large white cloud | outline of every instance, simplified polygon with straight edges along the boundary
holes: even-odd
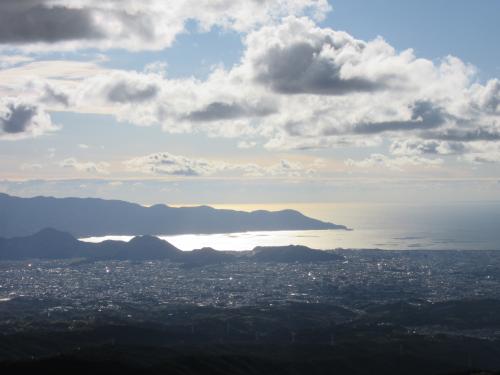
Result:
[[[310,2],[259,2],[267,16],[256,16],[264,26],[254,29],[234,15],[237,9],[221,0],[220,4],[218,24],[249,31],[244,40],[245,51],[240,61],[230,69],[217,68],[204,80],[193,78],[172,79],[157,69],[135,72],[104,69],[98,62],[33,62],[0,71],[0,91],[12,95],[17,91],[53,109],[90,113],[107,113],[138,125],[158,125],[168,132],[202,132],[215,137],[233,137],[242,145],[262,145],[271,149],[307,149],[349,146],[364,147],[382,146],[387,139],[392,146],[388,151],[398,158],[410,157],[391,164],[403,162],[426,164],[420,155],[446,155],[462,155],[479,152],[480,142],[496,145],[500,142],[500,82],[494,79],[482,84],[478,82],[475,68],[450,55],[437,62],[416,57],[411,49],[399,52],[381,38],[370,41],[358,40],[346,33],[318,26],[309,18],[286,17],[281,22],[267,22],[284,14],[302,12]],[[215,9],[217,2],[202,2],[200,6]],[[27,84],[28,77],[37,77],[40,82]],[[207,15],[206,27],[217,23]],[[269,11],[272,3],[280,9]],[[250,1],[246,6],[253,7],[257,3]],[[317,9],[322,9],[321,2],[316,2]]]
[[[399,55],[395,54],[393,49],[381,40],[368,43],[356,39],[346,33],[318,27],[310,19],[290,17],[277,26],[268,26],[248,35],[246,39],[247,48],[244,58],[244,63],[253,79],[277,92],[287,94],[297,94],[342,95],[355,92],[372,92],[389,87],[403,84],[401,71],[396,67],[414,63],[407,54]]]
[[[180,0],[173,1],[155,0],[120,0],[1,0],[0,5],[0,44],[7,48],[15,48],[25,50],[61,50],[83,48],[123,48],[131,50],[156,50],[171,46],[178,34],[185,31],[185,25],[188,20],[197,21],[202,29],[207,30],[214,26],[241,31],[247,31],[259,25],[266,24],[287,15],[293,14],[298,15],[308,13],[320,19],[330,8],[326,0]]]

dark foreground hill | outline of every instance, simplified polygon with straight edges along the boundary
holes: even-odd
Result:
[[[78,240],[69,234],[53,229],[45,229],[33,235],[8,239],[0,238],[0,260],[55,259],[67,259],[82,258],[90,260],[129,260],[133,261],[154,260],[168,260],[192,266],[230,262],[240,260],[248,260],[258,262],[306,262],[329,261],[343,258],[335,253],[312,249],[302,246],[258,247],[251,251],[240,252],[222,251],[207,248],[186,252],[180,250],[168,242],[153,236],[136,236],[130,242],[114,241],[106,241],[99,243],[89,243]]]
[[[20,198],[0,193],[0,237],[26,236],[48,227],[70,233],[76,237],[113,235],[168,234],[211,233],[222,233],[265,230],[305,230],[348,229],[344,226],[321,221],[307,217],[297,211],[285,210],[272,212],[263,210],[248,212],[211,208],[206,206],[177,208],[164,205],[155,205],[151,207],[115,200],[68,198],[61,199],[48,197]]]
[[[73,312],[66,312],[67,316],[51,320],[42,314],[33,316],[44,321],[33,321],[24,328],[4,335],[0,341],[0,374],[36,373],[65,374],[163,374],[192,375],[196,374],[239,375],[273,374],[280,375],[327,375],[334,374],[365,375],[369,374],[404,375],[494,375],[500,367],[500,341],[496,339],[484,339],[455,332],[448,334],[437,334],[432,331],[433,321],[422,320],[419,324],[430,329],[416,332],[408,326],[390,323],[399,320],[406,313],[389,305],[381,307],[391,313],[388,320],[374,321],[370,312],[352,311],[339,306],[318,304],[291,304],[282,306],[243,307],[234,309],[221,309],[210,307],[167,307],[157,311],[154,321],[143,320],[143,315],[134,321],[104,315],[82,319]],[[484,320],[481,328],[494,331],[499,325],[494,321]],[[472,319],[464,318],[462,326],[477,325]],[[467,309],[476,310],[475,303],[467,303]],[[484,302],[486,308],[493,307]]]

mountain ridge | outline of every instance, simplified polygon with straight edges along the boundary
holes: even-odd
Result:
[[[0,192],[0,237],[28,236],[48,227],[60,230],[79,238],[86,237],[112,235],[140,235],[146,233],[154,235],[229,233],[235,232],[269,230],[325,230],[329,229],[348,230],[347,226],[316,220],[294,210],[269,211],[259,210],[249,212],[224,209],[216,209],[208,206],[186,207],[174,207],[158,204],[148,207],[120,200],[106,200],[98,198],[58,198],[41,196],[29,198],[14,197]]]

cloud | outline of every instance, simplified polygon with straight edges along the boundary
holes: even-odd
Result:
[[[12,134],[21,133],[25,132],[32,126],[34,117],[37,115],[38,110],[35,106],[24,104],[16,104],[10,103],[6,105],[8,114],[3,116],[0,120],[2,127],[3,132]]]
[[[110,165],[106,162],[81,162],[74,158],[67,158],[58,163],[59,167],[64,168],[73,169],[79,172],[83,172],[95,174],[101,174],[105,175],[109,174],[108,169]]]
[[[238,141],[237,147],[241,149],[249,149],[253,148],[257,146],[257,142],[253,141],[240,141],[239,143]]]
[[[291,94],[342,95],[357,93],[372,93],[389,89],[402,89],[412,85],[407,76],[409,69],[427,69],[428,62],[416,60],[409,50],[398,55],[393,48],[380,38],[369,42],[358,40],[346,33],[316,26],[314,22],[306,18],[286,17],[280,25],[267,26],[248,35],[246,39],[247,48],[243,60],[243,65],[253,79],[279,93]]]
[[[500,114],[500,79],[491,79],[485,86],[477,85],[473,86],[472,91],[472,105],[477,109],[481,111],[486,111],[492,114]]]
[[[208,175],[213,173],[220,168],[217,164],[201,159],[192,159],[182,156],[173,155],[169,153],[157,153],[142,157],[134,158],[127,161],[125,163],[126,168],[131,171],[152,174],[179,176],[193,176]]]
[[[61,105],[67,108],[70,104],[70,100],[69,95],[47,84],[46,84],[44,88],[44,93],[40,99],[43,102],[47,104]]]
[[[57,128],[52,122],[50,117],[40,105],[22,101],[12,98],[8,98],[0,101],[0,138],[5,139],[19,139],[29,137],[38,136],[47,132],[56,130]]]
[[[0,55],[0,69],[10,68],[11,67],[29,62],[33,60],[33,57],[28,56],[24,55]]]
[[[468,162],[474,164],[485,164],[500,163],[500,142],[476,141],[478,142],[473,142],[467,143],[467,152],[465,152],[460,156],[460,160]]]
[[[371,154],[367,159],[358,160],[348,159],[345,163],[347,166],[366,169],[370,169],[374,167],[385,167],[392,170],[400,171],[404,171],[407,166],[414,166],[435,167],[441,165],[444,161],[441,159],[432,159],[415,156],[410,156],[392,157],[392,158],[382,154]]]
[[[127,103],[137,103],[142,102],[153,99],[158,93],[159,89],[156,85],[152,84],[147,85],[142,87],[135,85],[125,81],[119,81],[114,83],[112,87],[110,87],[107,94],[107,98],[110,102]]]
[[[68,87],[75,102],[75,107],[85,112],[109,113],[113,114],[118,118],[122,118],[133,121],[136,120],[137,125],[144,125],[142,119],[145,112],[149,113],[149,117],[157,117],[154,119],[148,120],[146,124],[148,126],[151,122],[158,123],[158,109],[159,101],[164,98],[159,97],[162,90],[162,86],[163,80],[162,76],[152,73],[145,74],[132,71],[107,70],[101,69],[92,74],[87,78],[79,81],[72,87]]]
[[[188,17],[198,21],[199,31],[208,30],[214,25],[243,31],[244,51],[240,61],[230,68],[216,67],[205,79],[168,77],[161,61],[141,72],[108,69],[96,62],[57,61],[29,62],[0,71],[0,92],[24,97],[27,103],[47,110],[70,110],[74,112],[109,114],[120,120],[142,126],[159,126],[168,133],[202,133],[210,137],[234,138],[239,147],[263,147],[274,150],[334,148],[387,147],[392,156],[375,156],[364,161],[352,161],[353,165],[382,162],[386,165],[433,165],[435,159],[427,159],[422,155],[452,155],[456,157],[479,152],[484,143],[500,143],[499,81],[494,79],[480,85],[475,68],[452,56],[435,61],[416,57],[413,50],[397,51],[380,37],[369,41],[359,40],[346,33],[319,26],[308,17],[281,17],[325,8],[323,1],[290,0],[279,2],[260,0],[241,1],[200,1],[190,8],[195,13]],[[177,175],[209,175],[225,173],[270,173],[259,166],[233,167],[199,159],[178,160],[170,156],[138,161],[137,169],[149,173]],[[125,9],[131,18],[149,17],[150,7],[156,6],[151,23],[146,28],[155,27],[156,12],[164,22],[173,14],[181,14],[188,0],[177,2],[175,9],[168,10],[162,2],[129,2],[118,11],[115,2],[71,1],[52,1],[50,6],[92,10],[93,14],[111,12],[110,20]],[[153,37],[149,46],[134,45],[142,36],[135,28],[124,27],[122,36],[105,30],[105,39],[91,41],[97,47],[154,48],[167,45],[167,39]],[[34,77],[41,81],[35,85],[26,84]],[[179,17],[182,29],[187,15]],[[79,49],[89,41],[78,40]],[[160,29],[153,32],[157,36],[164,32]],[[67,42],[52,42],[55,47]],[[252,16],[246,20],[243,11]]]
[[[226,175],[234,175],[258,177],[264,176],[287,177],[298,177],[315,173],[313,166],[305,167],[301,164],[283,160],[275,164],[264,166],[253,163],[230,163],[223,161],[194,158],[163,152],[164,153],[157,153],[131,159],[124,162],[126,169],[133,172],[137,172],[147,174],[192,177],[199,176]]]
[[[197,122],[207,122],[212,121],[227,120],[245,117],[264,117],[274,113],[276,110],[270,106],[262,103],[256,106],[234,103],[212,102],[202,109],[191,112],[184,119]]]
[[[163,61],[155,61],[155,62],[147,64],[144,68],[144,72],[148,74],[155,74],[159,75],[163,77],[166,76],[167,69],[168,67],[168,63]]]
[[[260,83],[271,87],[274,91],[285,94],[295,94],[306,93],[324,95],[340,95],[352,92],[369,92],[383,88],[383,84],[371,81],[362,77],[342,77],[341,68],[329,54],[329,50],[332,46],[333,41],[324,41],[325,45],[314,46],[304,42],[282,47],[278,46],[273,46],[258,58],[254,58],[255,80]]]
[[[72,8],[49,1],[37,0],[26,0],[22,1],[12,0],[3,0],[0,4],[0,43],[4,44],[9,43],[15,44],[36,43],[44,42],[49,43],[72,40],[87,39],[101,39],[105,36],[104,31],[100,29],[92,9],[86,8]]]
[[[361,148],[382,146],[383,138],[377,135],[373,135],[369,137],[360,138],[359,136],[342,135],[336,136],[327,135],[319,136],[312,134],[309,137],[306,132],[291,136],[291,135],[286,132],[279,132],[269,140],[264,146],[266,148],[270,150],[308,150],[327,149],[348,147]]]
[[[362,123],[354,125],[354,133],[363,134],[372,134],[393,131],[406,131],[437,128],[446,122],[447,116],[442,109],[438,108],[431,103],[418,101],[411,107],[411,118],[406,121],[386,121],[370,123]]]
[[[177,0],[175,4],[161,0],[150,0],[139,2],[131,0],[116,1],[112,0],[3,0],[0,4],[0,43],[7,47],[28,50],[64,50],[80,48],[123,48],[131,50],[159,50],[170,46],[178,34],[185,32],[185,25],[188,20],[196,20],[201,30],[208,30],[214,26],[241,31],[247,31],[259,25],[269,23],[286,15],[293,14],[299,15],[307,13],[321,18],[330,8],[326,0],[286,0],[277,2],[269,0]]]
[[[462,157],[462,159],[468,162],[475,164],[488,164],[499,163],[500,161],[500,151],[495,151],[497,152],[474,152],[467,154]]]
[[[39,163],[23,163],[20,167],[21,170],[26,171],[34,171],[39,170],[43,168],[43,165]]]
[[[460,142],[454,142],[431,140],[424,140],[416,138],[410,139],[401,139],[393,141],[390,147],[391,154],[400,156],[419,155],[427,154],[442,155],[462,154],[467,150],[466,146]]]
[[[76,112],[85,112],[85,108],[78,107],[77,99],[84,94],[85,85],[82,83],[108,71],[93,62],[51,60],[53,61],[31,61],[11,68],[0,70],[0,96],[7,97],[12,101],[25,102],[41,108],[45,111],[60,110],[70,110]],[[92,98],[90,95],[85,101],[90,102]]]
[[[500,141],[500,130],[494,129],[490,129],[482,127],[479,127],[471,129],[464,129],[452,128],[446,129],[442,131],[428,132],[424,132],[420,135],[425,139],[433,139],[451,141],[463,142],[486,141]]]

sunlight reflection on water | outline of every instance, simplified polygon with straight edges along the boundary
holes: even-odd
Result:
[[[226,234],[192,234],[168,236],[157,236],[167,241],[182,250],[190,250],[205,247],[211,247],[218,250],[234,250],[239,251],[252,249],[257,246],[274,246],[294,244],[305,245],[311,247],[325,249],[329,248],[329,244],[342,242],[342,234],[338,233],[340,231],[307,231],[307,235],[305,231],[262,231],[258,232],[246,232]],[[129,241],[133,236],[107,236],[103,237],[94,237],[81,239],[88,242],[99,242],[107,240]]]
[[[406,249],[456,249],[475,250],[484,249],[493,250],[500,249],[500,202],[485,202],[483,203],[463,203],[440,205],[327,204],[317,205],[269,205],[268,209],[278,209],[289,207],[297,209],[309,216],[345,225],[354,229],[353,231],[335,230],[307,231],[266,231],[219,234],[160,235],[159,237],[171,243],[182,250],[190,250],[205,247],[211,247],[218,250],[248,250],[258,246],[303,245],[319,249],[352,248],[378,248],[391,250]],[[129,241],[133,236],[106,236],[82,239],[91,242],[100,242],[106,240],[114,240]],[[220,208],[239,208],[235,206],[231,207],[219,205]],[[260,206],[248,209],[266,208],[265,204]]]

